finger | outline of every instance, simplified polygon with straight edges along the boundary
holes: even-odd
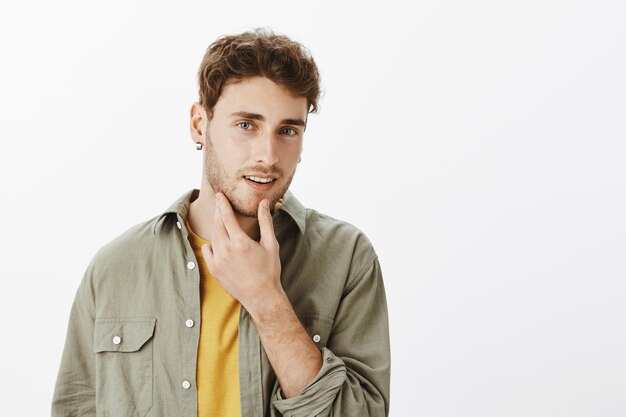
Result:
[[[204,258],[208,265],[212,264],[213,259],[214,255],[213,249],[211,244],[210,242],[207,244],[205,244],[201,246],[201,251],[204,257]]]
[[[220,210],[221,220],[227,232],[231,239],[242,238],[246,238],[248,237],[241,227],[233,211],[229,201],[222,193],[218,193],[216,197]]]
[[[212,275],[216,269],[215,264],[216,253],[214,252],[214,248],[211,242],[209,242],[201,246],[201,250],[203,257],[205,263],[207,268]]]
[[[267,199],[263,199],[259,204],[258,213],[258,218],[261,236],[260,243],[267,248],[273,247],[277,242],[275,235],[273,226],[273,222],[271,214],[269,207],[269,202]]]
[[[211,239],[214,244],[220,244],[229,240],[229,236],[225,227],[222,220],[220,212],[220,206],[216,195],[214,207],[213,230],[213,236],[211,236]]]

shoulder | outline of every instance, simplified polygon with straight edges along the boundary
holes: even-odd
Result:
[[[346,221],[338,219],[313,209],[306,208],[306,230],[305,235],[310,247],[324,252],[329,260],[350,262],[351,275],[357,277],[361,271],[371,266],[374,261],[378,258],[377,254],[370,240],[363,231],[354,225]]]
[[[373,252],[373,247],[370,241],[363,231],[356,226],[344,220],[341,220],[326,214],[321,213],[314,209],[306,208],[306,230],[308,236],[325,238],[342,245],[353,244],[364,249],[369,250]]]
[[[155,221],[159,216],[154,217],[131,226],[115,237],[101,246],[96,252],[90,263],[90,268],[95,276],[103,276],[112,272],[132,268],[136,268],[138,264],[152,256],[157,239],[153,231],[153,226]]]

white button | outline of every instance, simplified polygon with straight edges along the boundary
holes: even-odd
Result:
[[[191,270],[195,268],[195,263],[193,261],[189,261],[187,265],[187,268]]]
[[[192,386],[191,385],[190,381],[186,380],[184,380],[181,385],[182,385],[182,388],[187,389],[188,389]]]
[[[181,224],[178,220],[176,223],[176,224],[179,229],[182,229],[182,225]]]
[[[313,341],[316,343],[318,343],[321,339],[321,337],[317,334],[316,333],[313,337]]]
[[[121,338],[119,336],[115,336],[112,340],[113,343],[117,345],[119,345],[121,342]]]
[[[194,326],[194,321],[190,319],[188,319],[188,321],[187,319],[185,323],[186,325],[186,326],[190,328]]]

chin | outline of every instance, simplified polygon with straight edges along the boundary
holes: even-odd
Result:
[[[275,204],[283,195],[276,196],[274,193],[267,193],[260,194],[254,193],[251,195],[245,196],[237,195],[233,196],[227,195],[227,197],[231,203],[234,213],[240,216],[258,218],[258,208],[261,201],[265,198],[269,200],[270,204],[270,213],[273,214]]]
[[[258,218],[258,208],[260,203],[263,198],[272,198],[265,196],[244,196],[236,194],[235,195],[225,194],[231,204],[234,213],[240,216]]]
[[[250,205],[246,205],[232,204],[232,202],[231,202],[233,210],[234,213],[240,216],[246,217],[257,218],[258,216],[258,205],[254,206]]]

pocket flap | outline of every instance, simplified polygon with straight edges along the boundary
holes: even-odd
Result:
[[[107,351],[122,352],[134,352],[139,350],[153,335],[155,326],[156,318],[130,317],[132,318],[104,318],[95,320],[94,337],[94,353]]]

